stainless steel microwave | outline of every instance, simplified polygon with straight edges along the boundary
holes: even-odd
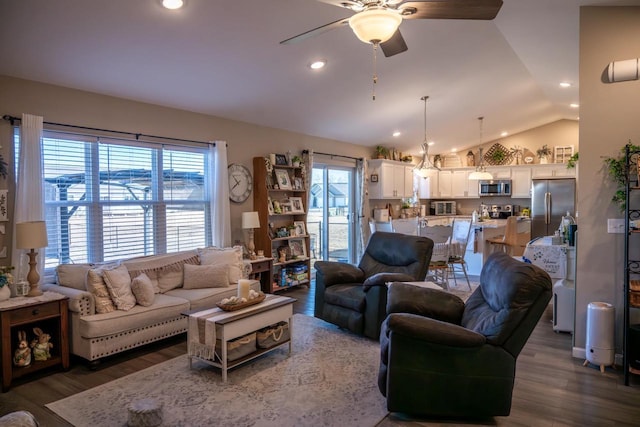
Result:
[[[511,190],[512,184],[511,180],[480,180],[478,186],[479,184],[479,196],[483,197],[490,196],[511,196]]]

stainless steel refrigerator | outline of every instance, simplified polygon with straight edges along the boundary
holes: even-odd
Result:
[[[531,238],[553,235],[559,228],[562,216],[569,212],[575,218],[575,178],[560,178],[558,179],[532,179],[531,223]]]

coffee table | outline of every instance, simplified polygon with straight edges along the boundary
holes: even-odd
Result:
[[[259,349],[236,360],[228,361],[227,349],[229,341],[282,321],[288,322],[290,338],[292,337],[293,329],[293,303],[297,300],[293,298],[272,294],[267,294],[265,300],[258,304],[235,311],[224,311],[218,307],[189,313],[188,344],[189,367],[191,368],[193,359],[200,360],[210,365],[221,369],[223,382],[227,382],[227,373],[229,369],[249,361],[263,354],[274,350],[285,344],[289,346],[288,353],[291,354],[292,348],[291,338],[282,341],[267,349]],[[221,354],[217,354],[215,347],[216,339],[220,340]]]

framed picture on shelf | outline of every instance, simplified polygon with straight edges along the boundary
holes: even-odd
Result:
[[[293,189],[296,190],[303,190],[303,181],[301,177],[294,177],[293,184]]]
[[[296,237],[297,236],[302,236],[306,235],[306,231],[305,222],[303,221],[294,221],[293,223]]]
[[[282,154],[275,154],[275,165],[278,166],[287,166],[288,164],[287,158],[286,155]]]
[[[290,197],[289,200],[291,204],[291,212],[289,213],[304,213],[304,208],[303,204],[302,199],[301,197]]]
[[[275,169],[275,173],[278,186],[279,190],[290,190],[293,188],[292,187],[289,175],[287,170],[279,169]]]
[[[289,246],[292,259],[293,258],[306,258],[307,254],[306,252],[306,248],[304,239],[289,239]]]
[[[288,200],[284,200],[280,202],[280,204],[281,210],[283,214],[288,214],[292,213],[292,206],[290,201]]]
[[[275,213],[272,201],[270,197],[268,197],[267,207],[268,209],[268,214],[270,215],[274,215]]]

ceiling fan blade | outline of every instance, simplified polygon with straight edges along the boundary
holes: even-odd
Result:
[[[360,2],[352,0],[318,0],[318,1],[323,3],[332,5],[349,9],[356,11],[362,10],[363,6]]]
[[[403,52],[409,49],[408,48],[404,39],[399,30],[397,30],[394,34],[390,39],[385,42],[381,43],[380,46],[386,58]]]
[[[408,13],[402,15],[406,19],[461,19],[490,20],[494,19],[499,11],[503,3],[503,0],[425,0],[421,1],[410,1],[404,2],[398,6],[399,10],[413,11],[415,13]]]
[[[324,33],[331,30],[342,26],[348,24],[349,18],[345,18],[338,20],[322,26],[313,29],[295,36],[287,39],[280,42],[280,44],[289,44],[299,42],[311,37]]]

